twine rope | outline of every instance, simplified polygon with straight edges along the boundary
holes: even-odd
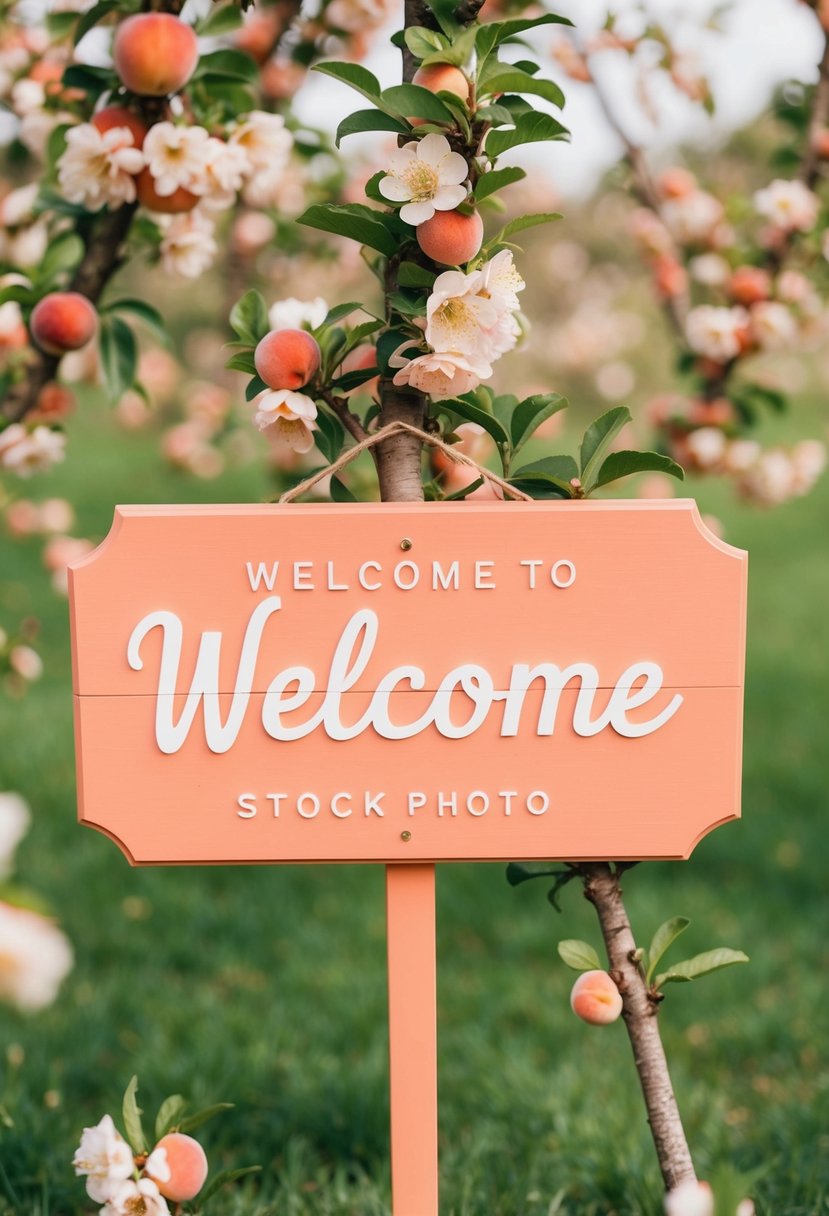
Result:
[[[435,436],[402,420],[395,420],[345,451],[332,463],[319,470],[293,488],[282,494],[278,500],[279,504],[290,503],[303,495],[324,479],[337,473],[363,452],[397,433],[407,433],[416,437],[423,443],[443,452],[455,463],[472,467],[482,478],[499,488],[506,495],[517,500],[533,502],[531,497],[471,458]]]

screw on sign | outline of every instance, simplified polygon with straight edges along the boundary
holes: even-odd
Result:
[[[739,815],[747,555],[710,534],[691,500],[663,502],[436,504],[119,507],[110,536],[70,571],[77,761],[81,820],[113,837],[133,864],[378,861],[387,865],[393,1189],[395,1216],[433,1216],[437,1211],[434,863],[443,860],[684,859],[710,829]]]

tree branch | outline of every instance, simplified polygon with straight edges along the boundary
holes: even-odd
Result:
[[[816,182],[820,171],[819,137],[829,122],[829,31],[824,29],[823,51],[818,68],[818,79],[815,89],[807,132],[807,140],[797,177],[812,190]]]
[[[339,419],[344,426],[358,443],[362,442],[368,437],[368,433],[364,428],[358,416],[351,411],[345,398],[338,396],[329,390],[325,390],[319,394]]]
[[[97,302],[106,286],[121,264],[121,251],[138,204],[133,203],[105,213],[93,227],[87,240],[85,253],[71,281],[69,289],[87,297],[93,304]],[[20,421],[25,415],[35,409],[42,390],[56,375],[60,358],[34,349],[27,378],[14,385],[2,403],[2,414],[10,422]]]
[[[642,204],[659,216],[661,209],[661,201],[642,147],[635,143],[621,124],[595,72],[589,54],[582,49],[583,57],[588,64],[590,72],[590,83],[605,119],[612,130],[623,145],[625,158],[631,170],[636,194]],[[685,344],[686,338],[685,324],[689,307],[687,292],[677,296],[668,296],[663,301],[664,311],[675,331]],[[678,251],[674,248],[671,253],[680,261]]]
[[[584,885],[584,895],[596,908],[607,952],[611,974],[622,995],[623,1013],[646,1106],[649,1123],[666,1189],[671,1190],[684,1181],[697,1179],[672,1085],[659,1029],[656,1004],[650,997],[643,972],[635,958],[636,944],[624,904],[618,872],[614,874],[609,863],[587,863],[579,866]]]

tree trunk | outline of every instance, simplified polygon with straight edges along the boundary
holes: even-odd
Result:
[[[624,904],[619,879],[606,862],[580,865],[585,896],[596,908],[607,952],[611,974],[623,997],[623,1015],[644,1097],[651,1131],[666,1189],[671,1190],[683,1181],[695,1180],[696,1176],[670,1077],[658,1026],[657,1004],[649,995],[642,969],[635,958],[636,944]]]

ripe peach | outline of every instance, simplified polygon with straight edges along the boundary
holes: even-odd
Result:
[[[687,290],[688,278],[686,270],[677,259],[667,254],[663,254],[657,258],[654,267],[654,287],[661,298],[670,299],[678,297]]]
[[[445,91],[453,94],[465,103],[469,102],[470,92],[469,82],[459,68],[449,64],[435,64],[418,68],[413,77],[413,83],[425,88],[434,93]]]
[[[829,128],[823,127],[817,131],[813,139],[813,146],[817,156],[821,159],[829,159]]]
[[[661,196],[666,199],[677,199],[687,197],[697,189],[696,179],[690,171],[681,167],[667,168],[660,176],[657,185]]]
[[[69,351],[79,349],[92,339],[97,327],[97,314],[95,308],[86,297],[76,292],[53,292],[42,298],[33,309],[30,320],[30,332],[35,342],[44,352],[55,355],[61,355]]]
[[[614,981],[606,971],[593,970],[581,974],[573,986],[570,1001],[572,1010],[581,1018],[590,1024],[599,1025],[608,1024],[618,1019],[622,1011],[623,1004],[621,995]]]
[[[257,373],[270,388],[296,390],[303,387],[314,377],[320,366],[320,349],[315,339],[307,331],[296,329],[283,329],[269,332],[257,345],[254,356]]]
[[[171,14],[162,12],[147,12],[130,16],[118,25],[113,46],[114,66],[124,86],[136,94],[144,96],[163,96],[179,91],[191,77],[198,63],[197,38],[192,28]]]
[[[772,289],[772,281],[769,272],[759,267],[746,265],[737,268],[733,273],[728,284],[728,290],[731,297],[735,302],[748,307],[759,302],[769,299]]]
[[[419,225],[416,230],[417,241],[422,251],[435,262],[455,266],[465,263],[478,254],[483,240],[483,223],[478,213],[465,214],[458,211],[437,211],[432,218]]]
[[[348,354],[338,369],[338,374],[345,374],[349,372],[366,370],[377,366],[377,352],[375,346],[367,343],[357,347]],[[354,392],[373,394],[377,391],[380,376],[375,376],[356,389],[348,390],[347,395]]]
[[[93,115],[91,123],[102,134],[111,129],[120,127],[128,129],[132,133],[135,147],[142,148],[147,131],[146,126],[135,113],[122,106],[112,106],[105,108]]]
[[[166,214],[177,214],[191,211],[199,203],[199,196],[187,190],[183,187],[178,187],[171,195],[163,196],[158,194],[155,187],[155,182],[148,166],[141,170],[136,180],[137,197],[140,203],[151,211]]]
[[[172,1132],[164,1136],[155,1147],[154,1152],[161,1149],[165,1151],[170,1174],[169,1178],[165,1180],[147,1171],[149,1175],[156,1183],[162,1196],[176,1203],[188,1201],[196,1196],[204,1184],[208,1170],[208,1162],[202,1146],[193,1138],[182,1133]]]

